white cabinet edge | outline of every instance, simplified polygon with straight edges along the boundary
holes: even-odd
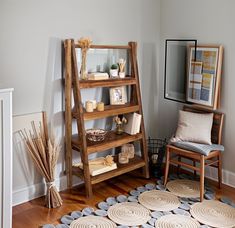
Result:
[[[1,140],[1,158],[0,162],[1,162],[2,171],[3,175],[1,176],[3,184],[1,187],[1,192],[2,202],[0,206],[2,207],[1,214],[2,212],[1,218],[2,216],[1,222],[1,227],[8,228],[12,228],[12,94],[13,88],[7,89],[0,89],[1,117],[1,131],[2,135]]]

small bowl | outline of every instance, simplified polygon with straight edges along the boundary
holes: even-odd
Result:
[[[102,141],[105,139],[105,135],[107,134],[107,131],[103,129],[88,129],[87,131],[86,129],[86,133],[88,140],[95,142]]]

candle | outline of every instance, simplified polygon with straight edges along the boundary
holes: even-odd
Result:
[[[93,108],[94,110],[93,106],[93,102],[91,101],[86,101],[86,107],[85,105],[86,111],[87,112],[93,112]]]
[[[97,105],[97,110],[100,111],[104,111],[104,103],[102,102],[98,102]]]
[[[97,108],[97,104],[96,100],[90,100],[93,104],[93,109],[96,109]]]
[[[118,156],[118,162],[121,164],[126,164],[130,161],[129,160],[128,156],[123,155],[125,154],[119,153]]]

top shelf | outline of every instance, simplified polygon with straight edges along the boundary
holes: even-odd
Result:
[[[79,80],[79,84],[81,89],[86,88],[104,87],[116,87],[126,85],[131,85],[136,84],[136,79],[133,77],[128,76],[124,78],[116,78],[118,79],[113,78],[102,80]]]

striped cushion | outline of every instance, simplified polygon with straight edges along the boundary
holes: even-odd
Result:
[[[171,144],[175,146],[183,149],[192,151],[197,152],[204,155],[208,156],[210,152],[215,150],[224,151],[224,146],[217,144],[207,145],[209,144],[202,144],[190,142],[182,141],[178,141],[176,142],[171,142]]]

